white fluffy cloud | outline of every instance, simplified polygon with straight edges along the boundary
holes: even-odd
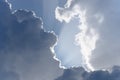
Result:
[[[80,33],[76,35],[76,39],[81,49],[80,50],[83,56],[83,66],[87,66],[90,69],[105,69],[115,65],[120,65],[120,61],[119,63],[120,57],[120,47],[119,43],[120,39],[119,35],[120,35],[119,27],[120,23],[119,24],[120,19],[120,15],[119,17],[120,11],[119,9],[120,5],[119,6],[120,1],[118,0],[80,0],[68,0],[64,7],[63,8],[59,7],[57,7],[55,12],[56,14],[56,19],[60,20],[58,21],[63,21],[67,22],[67,23],[74,18],[79,18],[79,22],[80,24],[78,25],[80,29]]]

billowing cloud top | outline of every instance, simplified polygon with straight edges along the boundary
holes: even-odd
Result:
[[[3,80],[52,80],[56,78],[61,74],[62,74],[62,69],[59,68],[59,62],[54,59],[53,60],[54,54],[50,49],[50,47],[54,47],[55,44],[57,39],[54,33],[49,32],[45,32],[42,27],[42,20],[34,15],[36,14],[31,11],[23,10],[16,10],[15,12],[11,12],[11,11],[10,7],[8,3],[4,1],[0,1],[0,79]]]

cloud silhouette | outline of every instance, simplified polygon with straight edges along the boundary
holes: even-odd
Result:
[[[0,1],[0,74],[1,74],[5,76],[0,76],[0,79],[5,80],[47,80],[52,80],[56,78],[61,75],[63,70],[59,68],[59,61],[58,61],[53,58],[55,55],[51,50],[54,46],[56,43],[57,39],[56,35],[52,32],[45,32],[42,25],[43,24],[41,19],[38,17],[36,17],[34,12],[26,10],[17,10],[13,12],[11,10],[10,5],[8,2],[4,1]],[[17,78],[15,77],[18,76]]]
[[[105,71],[101,70],[90,72],[85,71],[84,68],[79,68],[81,67],[77,68],[72,68],[64,70],[64,74],[58,78],[54,80],[119,80],[120,78],[120,67],[119,66],[115,66],[110,70],[112,71],[106,71],[108,70]]]

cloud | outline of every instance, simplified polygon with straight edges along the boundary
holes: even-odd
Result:
[[[64,74],[58,78],[54,80],[119,80],[120,78],[120,67],[116,66],[114,66],[111,70],[113,71],[105,71],[101,70],[90,72],[85,71],[84,69],[79,67],[80,68],[72,68],[64,70]]]
[[[93,68],[89,62],[90,58],[89,57],[92,53],[93,49],[94,50],[96,42],[99,37],[97,33],[93,28],[89,28],[87,24],[86,13],[87,13],[85,9],[80,7],[79,4],[80,4],[79,0],[68,0],[68,1],[65,6],[65,8],[61,8],[57,7],[55,13],[56,11],[56,19],[60,20],[58,21],[63,21],[63,20],[68,23],[69,22],[71,21],[69,20],[76,18],[74,17],[79,18],[79,25],[77,27],[79,26],[81,32],[80,33],[76,35],[76,40],[78,43],[78,45],[80,45],[81,50],[80,50],[82,54],[83,58],[83,64],[84,68],[86,65],[89,69],[93,70]]]
[[[120,54],[119,55],[120,49],[119,43],[120,39],[119,34],[120,34],[119,29],[120,22],[119,24],[120,16],[119,17],[120,10],[118,9],[120,0],[103,1],[105,0],[90,0],[92,1],[84,0],[67,0],[67,2],[63,8],[59,7],[57,7],[55,12],[56,14],[56,19],[57,19],[62,22],[63,21],[67,22],[68,24],[72,19],[77,18],[79,18],[79,23],[78,27],[80,28],[80,34],[79,32],[76,36],[76,42],[77,40],[79,47],[80,45],[80,51],[83,56],[83,66],[88,68],[92,70],[97,69],[106,69],[112,66],[116,65],[120,65],[120,61],[119,63],[120,57],[119,58]]]
[[[77,68],[61,69],[59,66],[59,61],[58,61],[53,58],[56,55],[50,50],[53,49],[56,43],[57,39],[57,38],[54,33],[50,32],[45,32],[42,25],[43,24],[41,19],[35,16],[35,13],[31,11],[25,10],[17,10],[14,12],[12,12],[8,3],[2,0],[3,1],[0,1],[0,45],[0,79],[5,80],[119,80],[120,78],[120,67],[118,66],[113,67],[111,70],[107,71],[100,70],[96,71],[88,72],[83,68],[81,67]],[[99,16],[96,18],[98,19],[102,18],[101,17],[100,13]]]
[[[65,69],[63,75],[56,79],[54,80],[84,80],[83,74],[86,76],[88,74],[84,69],[79,67],[80,68],[75,68]]]
[[[2,72],[1,70],[0,74],[0,78],[3,80],[20,80],[19,75],[17,73],[9,71],[10,72],[4,71]]]
[[[17,10],[13,12],[11,11],[10,4],[6,1],[2,1],[4,0],[0,1],[0,75],[0,79],[5,80],[53,80],[62,74],[63,71],[64,70],[59,67],[59,61],[58,61],[53,58],[56,55],[50,50],[55,46],[57,39],[56,35],[52,32],[48,32],[44,31],[43,26],[42,27],[43,23],[42,20],[38,17],[36,17],[34,12],[26,10]]]

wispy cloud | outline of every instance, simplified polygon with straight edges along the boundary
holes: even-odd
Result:
[[[79,25],[75,27],[79,27],[80,31],[80,33],[76,35],[76,40],[78,44],[79,45],[80,45],[81,50],[80,50],[82,54],[83,58],[83,64],[84,68],[86,66],[92,70],[93,70],[93,69],[90,63],[89,62],[89,56],[91,56],[92,52],[95,48],[96,42],[98,39],[99,38],[97,33],[95,29],[94,28],[90,28],[88,24],[87,24],[86,9],[82,9],[79,4],[81,4],[77,2],[79,1],[69,0],[68,1],[65,6],[64,8],[57,7],[55,13],[56,11],[56,19],[58,19],[60,21],[64,21],[68,23],[68,21],[69,23],[71,19],[76,17],[79,18]]]
[[[119,24],[120,16],[119,17],[120,10],[118,9],[120,0],[103,1],[105,0],[90,0],[92,1],[84,0],[67,0],[67,2],[63,8],[59,7],[56,8],[56,19],[57,19],[62,22],[63,21],[67,22],[68,24],[72,19],[77,18],[79,18],[79,22],[80,24],[78,25],[80,29],[80,34],[79,32],[76,36],[76,39],[80,48],[80,50],[83,56],[83,66],[86,66],[92,70],[97,69],[101,69],[108,68],[115,65],[120,65],[119,58],[120,60],[120,53],[119,55],[120,49],[119,42],[120,38],[118,35],[120,34],[119,29],[120,22]]]

